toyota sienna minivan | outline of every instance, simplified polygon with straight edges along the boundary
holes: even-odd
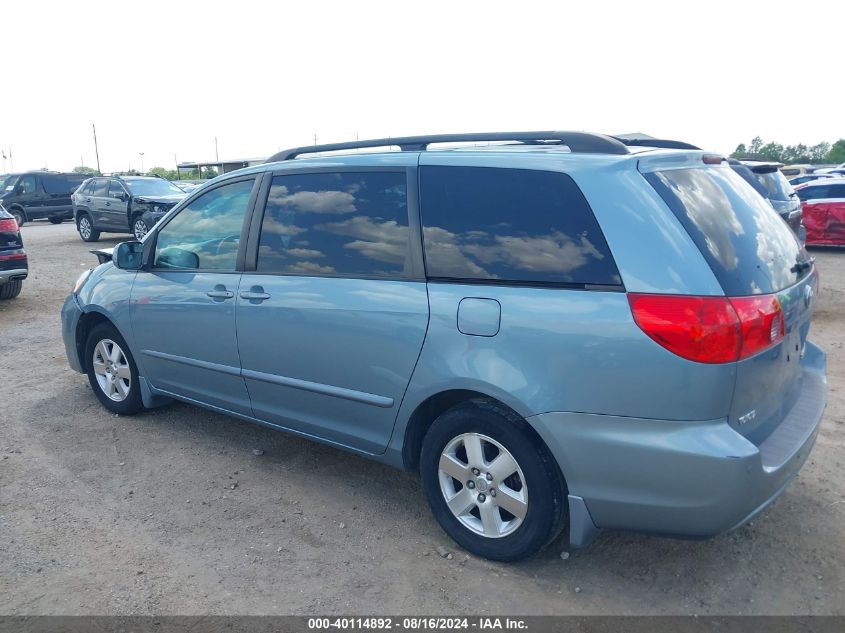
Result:
[[[451,537],[470,552],[499,561],[531,556],[565,529],[572,547],[584,546],[604,527],[683,537],[707,537],[741,526],[777,498],[798,472],[813,446],[826,402],[826,355],[807,338],[819,286],[813,261],[776,211],[719,156],[698,150],[633,147],[607,136],[569,131],[407,137],[308,147],[280,152],[264,164],[221,176],[178,203],[142,240],[119,243],[109,261],[82,275],[62,308],[63,335],[70,366],[87,375],[95,395],[107,410],[126,416],[176,399],[352,451],[419,474],[434,517]]]

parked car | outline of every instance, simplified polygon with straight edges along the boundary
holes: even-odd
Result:
[[[807,232],[807,245],[817,245],[840,246],[845,245],[845,177],[818,180],[806,183],[797,187],[796,192],[803,205],[804,222]]]
[[[174,181],[174,184],[181,188],[181,189],[187,193],[191,193],[200,187],[203,183],[194,182],[188,181]]]
[[[223,175],[180,204],[142,240],[117,244],[112,260],[83,275],[62,308],[63,336],[70,366],[87,374],[94,393],[106,410],[126,416],[175,398],[315,440],[418,473],[437,522],[457,543],[476,555],[514,561],[534,553],[567,526],[572,547],[584,546],[602,527],[701,538],[739,527],[772,503],[796,475],[814,444],[826,400],[826,355],[807,339],[819,280],[812,260],[769,204],[742,180],[722,157],[696,150],[631,148],[607,136],[572,131],[395,138],[299,148],[275,154],[267,163]],[[434,143],[516,142],[437,150]],[[396,144],[402,152],[356,152]]]
[[[17,221],[12,214],[8,213],[1,203],[0,206],[0,299],[9,299],[17,297],[21,292],[23,280],[28,276],[28,261]]]
[[[730,159],[729,163],[733,169],[758,191],[763,197],[767,199],[778,213],[803,243],[806,231],[802,226],[802,209],[801,204],[790,184],[780,170],[781,164],[774,162]]]
[[[84,183],[73,195],[73,216],[80,236],[84,241],[93,242],[99,240],[101,232],[131,233],[139,240],[178,202],[188,195],[181,189],[163,178],[140,176],[111,176],[107,177],[95,177]]]
[[[838,177],[834,174],[830,174],[822,172],[815,172],[813,173],[794,177],[788,180],[790,184],[794,189],[798,185],[820,179],[833,178]]]
[[[0,198],[0,202],[15,218],[19,226],[23,226],[27,221],[46,218],[55,225],[73,217],[71,194],[88,176],[82,174],[41,171],[8,174],[4,179]]]

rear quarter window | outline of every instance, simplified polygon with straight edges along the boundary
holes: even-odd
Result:
[[[707,261],[727,296],[744,296],[777,292],[796,283],[800,277],[794,268],[796,263],[805,259],[806,255],[793,233],[768,202],[729,167],[711,167],[660,171],[644,175],[664,200],[681,222]]]
[[[427,275],[432,278],[510,283],[621,286],[621,278],[607,244],[587,201],[571,177],[558,172],[476,167],[424,166],[420,168],[420,192]]]

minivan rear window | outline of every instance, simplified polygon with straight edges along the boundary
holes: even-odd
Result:
[[[621,276],[587,200],[570,176],[557,172],[517,169],[477,167],[423,166],[420,170],[420,188],[426,267],[429,278],[528,284],[621,286]]]
[[[796,283],[809,268],[794,266],[808,257],[794,234],[769,203],[728,166],[720,167],[680,169],[654,172],[644,175],[682,223],[708,263],[727,296],[745,296],[778,292]]]

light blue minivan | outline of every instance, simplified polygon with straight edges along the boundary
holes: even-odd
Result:
[[[109,411],[129,415],[176,399],[327,443],[419,473],[435,518],[454,540],[473,553],[499,561],[531,556],[566,528],[572,547],[584,546],[602,527],[702,538],[740,526],[775,499],[798,473],[814,442],[826,402],[826,355],[807,339],[819,281],[812,260],[771,206],[720,157],[703,151],[630,147],[611,137],[570,131],[407,137],[299,148],[279,153],[264,164],[217,177],[173,208],[142,240],[116,246],[112,260],[82,275],[63,307],[63,335],[70,366],[88,375],[95,395]]]

